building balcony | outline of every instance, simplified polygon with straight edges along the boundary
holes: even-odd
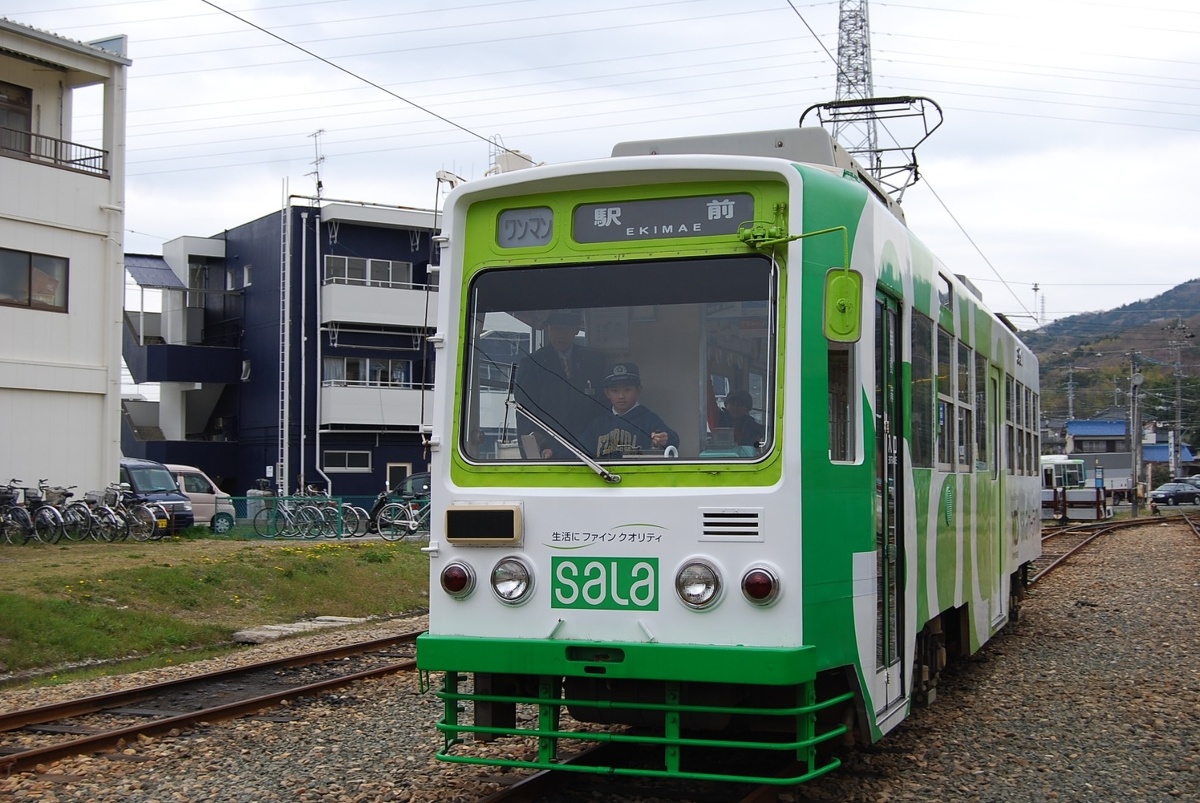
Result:
[[[239,382],[241,378],[241,348],[233,347],[201,345],[186,343],[168,343],[161,335],[161,317],[156,313],[132,312],[126,311],[123,332],[122,353],[133,380],[139,384],[152,382],[227,383]]]
[[[52,167],[86,173],[107,178],[109,174],[108,155],[104,150],[17,129],[0,127],[0,155],[47,165]]]
[[[407,328],[431,328],[435,326],[437,301],[436,288],[411,284],[368,282],[352,279],[337,279],[328,282],[321,287],[321,325],[344,323]]]
[[[325,382],[320,389],[320,426],[340,425],[376,428],[419,429],[424,414],[426,421],[431,420],[433,399],[431,386],[396,385],[349,382]]]

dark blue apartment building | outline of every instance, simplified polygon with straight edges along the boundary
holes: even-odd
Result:
[[[123,356],[136,383],[159,383],[158,401],[127,399],[123,402],[122,451],[127,456],[199,466],[231,494],[241,497],[263,477],[280,493],[293,493],[305,484],[318,484],[338,496],[370,496],[429,466],[424,437],[431,419],[432,348],[426,337],[434,332],[437,301],[436,274],[430,270],[437,216],[429,210],[292,196],[284,209],[210,237],[182,237],[164,244],[162,256],[126,255],[126,269],[144,293],[159,301],[125,313]]]

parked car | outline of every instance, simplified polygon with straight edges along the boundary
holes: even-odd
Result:
[[[1151,501],[1159,504],[1176,505],[1184,503],[1195,504],[1200,497],[1200,488],[1188,482],[1167,482],[1154,489],[1150,494]]]
[[[192,466],[176,464],[165,464],[167,469],[174,475],[179,490],[191,500],[196,525],[211,527],[216,534],[227,534],[234,527],[236,514],[231,495],[219,489],[214,481],[200,469]]]
[[[431,477],[429,472],[421,472],[409,476],[398,484],[396,488],[392,489],[392,494],[403,498],[428,497],[430,493],[430,483]]]
[[[195,522],[192,503],[179,489],[174,476],[163,463],[138,458],[120,458],[119,482],[128,484],[133,493],[164,506],[170,516],[170,529],[172,533],[177,533],[193,526]]]

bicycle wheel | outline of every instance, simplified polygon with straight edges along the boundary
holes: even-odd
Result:
[[[342,525],[341,530],[341,534],[349,536],[355,536],[360,535],[359,531],[361,524],[361,520],[358,511],[354,506],[347,504],[342,504],[340,508]]]
[[[264,538],[274,538],[281,534],[282,518],[277,510],[273,508],[264,508],[256,513],[253,522],[253,527],[257,535]]]
[[[380,511],[377,520],[377,529],[381,538],[388,541],[397,541],[410,534],[414,523],[411,512],[406,504],[397,502],[386,504]]]
[[[356,523],[355,528],[352,534],[356,537],[361,537],[367,534],[368,526],[370,519],[370,513],[365,509],[358,506],[353,506],[356,519]]]
[[[63,512],[65,536],[69,541],[80,541],[86,539],[92,530],[94,518],[86,503],[77,501],[67,505]]]
[[[128,510],[128,534],[133,540],[141,542],[147,541],[156,536],[157,518],[146,505],[138,505]]]
[[[5,520],[4,537],[9,544],[18,545],[26,543],[33,535],[34,530],[32,521],[27,511],[23,508],[14,506],[9,509]]]
[[[412,511],[414,520],[413,533],[424,537],[428,537],[430,530],[430,517],[431,505],[427,502],[417,510]]]
[[[327,524],[321,509],[313,505],[304,505],[296,512],[296,519],[300,529],[301,537],[313,539],[321,536],[327,530]]]
[[[156,502],[146,502],[144,505],[155,519],[155,527],[152,536],[152,540],[159,540],[172,534],[172,529],[173,517],[171,513],[163,504]]]
[[[336,507],[330,506],[320,508],[322,515],[322,534],[326,537],[330,538],[339,537],[342,533],[342,522],[340,519],[340,510]]]
[[[57,543],[63,535],[64,531],[62,515],[56,509],[50,506],[44,506],[35,510],[32,517],[34,529],[34,538],[42,543],[49,544]]]
[[[118,539],[118,535],[123,528],[123,522],[111,508],[102,505],[93,509],[94,520],[90,535],[95,541],[112,542]]]

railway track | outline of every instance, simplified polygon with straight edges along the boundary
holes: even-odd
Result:
[[[112,750],[131,741],[195,726],[199,723],[222,721],[256,713],[288,699],[317,694],[361,680],[414,669],[417,632],[413,632],[186,678],[0,714],[0,775],[25,770],[70,756]]]
[[[1106,520],[1108,521],[1081,523],[1042,530],[1042,556],[1032,562],[1029,575],[1029,583],[1036,583],[1095,539],[1103,535],[1127,528],[1145,526],[1169,517],[1132,519],[1120,521]],[[1187,515],[1175,514],[1180,515],[1187,521]]]

